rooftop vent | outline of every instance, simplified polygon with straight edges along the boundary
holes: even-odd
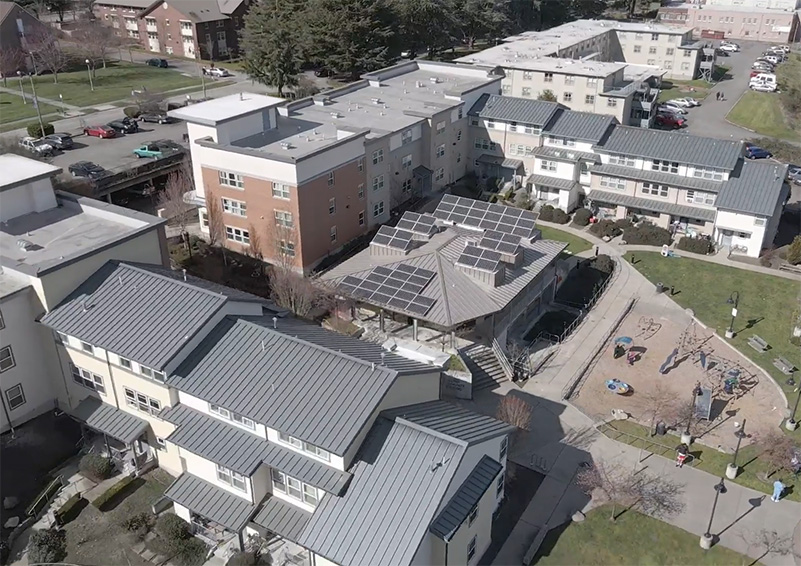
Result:
[[[436,84],[442,81],[437,77],[430,77],[429,80],[432,83]]]
[[[378,105],[382,104],[382,102],[380,98],[374,97],[376,98],[371,98],[371,102],[374,104]]]
[[[292,144],[289,142],[281,142],[280,145],[281,148],[284,149],[288,150],[293,148]]]
[[[416,85],[417,88],[422,88],[424,85],[425,84],[421,81],[416,81],[415,85]]]
[[[340,113],[335,111],[336,112],[331,112],[330,115],[334,118],[341,118],[342,116]]]
[[[23,239],[17,240],[17,246],[21,249],[26,252],[35,250],[38,247],[30,241]]]

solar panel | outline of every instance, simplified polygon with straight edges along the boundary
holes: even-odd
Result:
[[[433,216],[407,211],[397,223],[397,228],[407,230],[417,234],[429,237],[437,231],[435,224],[436,219]]]
[[[463,252],[456,261],[457,264],[467,267],[488,271],[493,273],[497,271],[501,258],[500,253],[487,249],[483,249],[473,245],[467,244]]]
[[[516,254],[519,248],[520,239],[516,236],[504,233],[499,231],[487,230],[478,245],[481,248],[497,251],[501,253],[512,255]]]
[[[364,278],[352,276],[346,276],[338,286],[340,292],[362,299],[368,302],[386,305],[398,310],[409,312],[418,315],[425,315],[434,303],[434,299],[419,295],[435,275],[432,271],[404,264],[390,267],[377,266]]]
[[[403,251],[408,251],[413,247],[412,238],[412,232],[394,227],[382,225],[377,233],[374,237],[371,243]]]
[[[493,203],[489,203],[452,195],[444,195],[433,215],[436,218],[444,221],[467,226],[504,233],[524,238],[533,238],[537,216],[534,212]]]

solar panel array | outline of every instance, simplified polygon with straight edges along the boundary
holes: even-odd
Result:
[[[492,230],[486,230],[478,245],[482,248],[496,251],[504,254],[515,255],[520,247],[520,238],[516,236]]]
[[[476,228],[495,231],[524,238],[529,238],[533,237],[536,226],[537,215],[529,211],[506,206],[495,203],[489,203],[448,194],[443,197],[433,215],[441,220]]]
[[[437,231],[435,224],[436,219],[432,216],[427,214],[419,214],[407,210],[397,224],[397,228],[410,231],[414,233],[430,237]]]
[[[496,251],[480,248],[473,245],[469,244],[465,246],[464,250],[455,263],[463,266],[477,269],[493,273],[497,272],[501,258],[501,254]]]
[[[381,304],[421,316],[426,314],[436,301],[420,294],[434,276],[434,272],[404,264],[391,267],[376,266],[364,279],[353,276],[346,276],[337,288],[344,293],[367,302]]]
[[[406,252],[412,249],[413,245],[412,239],[414,235],[410,231],[384,225],[382,225],[374,237],[371,243],[380,245]]]

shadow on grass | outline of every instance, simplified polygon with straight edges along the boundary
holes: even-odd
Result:
[[[569,521],[550,530],[544,539],[531,565],[536,565],[541,557],[549,556],[555,547],[560,537],[571,524]]]
[[[100,511],[109,512],[115,509],[128,497],[134,493],[140,488],[145,485],[146,481],[142,478],[136,478],[123,488],[101,507]]]

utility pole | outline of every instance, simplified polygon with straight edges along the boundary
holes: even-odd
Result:
[[[44,137],[46,134],[39,104],[35,89],[35,84],[31,75],[29,74],[33,97],[33,105],[37,112],[37,115],[40,126],[40,130],[41,134],[40,137]]]

